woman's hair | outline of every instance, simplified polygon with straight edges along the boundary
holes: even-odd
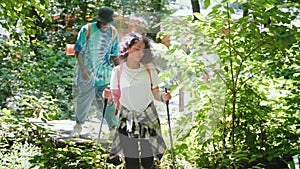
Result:
[[[128,52],[129,48],[130,48],[139,41],[143,41],[145,45],[144,51],[144,55],[140,62],[144,63],[148,63],[152,62],[153,58],[152,52],[151,51],[150,40],[146,37],[138,33],[134,32],[131,33],[126,35],[122,38],[120,45],[120,57],[122,60],[126,60],[128,56]]]

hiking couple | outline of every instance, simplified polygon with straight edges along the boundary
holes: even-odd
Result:
[[[110,131],[114,131],[111,153],[116,154],[123,153],[125,157],[125,165],[127,169],[138,169],[142,168],[147,169],[153,168],[155,157],[161,158],[166,149],[166,146],[161,134],[160,123],[159,118],[154,103],[154,99],[158,101],[165,102],[170,100],[171,96],[169,92],[160,92],[158,86],[160,82],[156,70],[151,62],[152,58],[150,43],[149,39],[137,33],[132,33],[125,35],[120,44],[118,32],[112,25],[114,11],[110,8],[105,6],[100,8],[98,14],[94,19],[97,21],[81,27],[74,49],[77,57],[78,63],[76,82],[79,89],[79,94],[76,101],[76,123],[72,134],[80,134],[82,126],[87,117],[89,109],[95,97],[102,109],[103,100],[102,96],[115,104],[109,104],[106,110],[104,117],[108,124]],[[110,90],[105,89],[110,83]]]

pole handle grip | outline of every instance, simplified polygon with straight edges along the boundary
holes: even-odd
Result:
[[[165,87],[164,92],[166,92],[167,94],[168,90],[167,87],[166,89]],[[169,101],[166,101],[167,106],[169,103]]]

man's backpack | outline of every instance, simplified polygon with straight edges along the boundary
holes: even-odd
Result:
[[[75,53],[74,48],[75,44],[67,44],[66,47],[66,55],[75,55]],[[110,26],[112,29],[112,41],[114,41],[116,37],[117,29],[113,26],[112,25]],[[89,22],[88,26],[88,30],[86,35],[87,41],[90,37],[91,31],[91,25]]]

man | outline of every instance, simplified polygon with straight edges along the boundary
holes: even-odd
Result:
[[[77,56],[78,65],[76,75],[76,83],[79,89],[79,93],[76,100],[75,110],[76,112],[76,124],[72,133],[71,136],[80,135],[82,128],[82,124],[84,124],[88,115],[89,110],[94,99],[96,97],[97,108],[103,109],[103,103],[102,92],[108,85],[110,81],[110,77],[112,68],[112,64],[117,65],[119,64],[118,58],[119,52],[119,36],[117,31],[112,25],[114,12],[111,8],[104,6],[99,9],[98,15],[93,18],[97,21],[85,25],[81,29],[78,35],[76,43],[74,47],[76,58]],[[118,117],[114,115],[115,108],[115,104],[109,104],[106,110],[104,117],[108,124],[110,130],[114,129],[117,125]]]

